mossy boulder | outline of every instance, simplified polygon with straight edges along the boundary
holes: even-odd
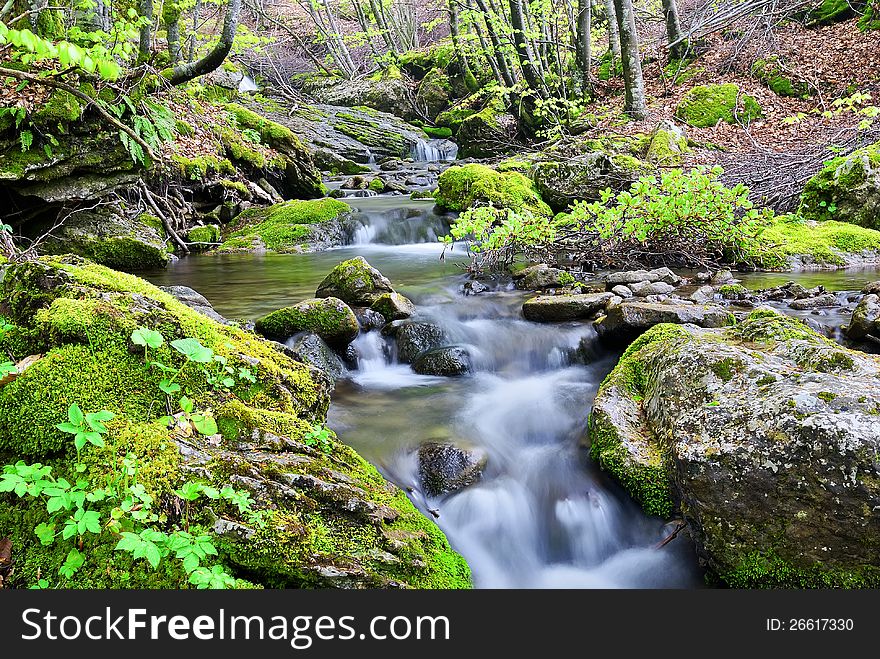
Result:
[[[485,165],[474,163],[461,166],[450,167],[441,174],[438,180],[438,188],[435,194],[436,203],[443,208],[456,211],[464,211],[476,205],[491,204],[497,207],[518,210],[528,210],[539,215],[551,215],[552,211],[542,199],[531,180],[519,172],[500,172]]]
[[[452,92],[452,87],[448,75],[442,70],[438,68],[432,68],[425,76],[418,85],[414,99],[416,107],[428,119],[432,121],[448,106]]]
[[[400,320],[408,318],[415,314],[416,310],[415,306],[412,301],[398,293],[394,292],[381,294],[371,305],[371,310],[381,314],[388,321]]]
[[[662,120],[655,128],[649,136],[647,148],[645,154],[645,160],[651,163],[662,166],[680,166],[682,162],[682,157],[688,150],[688,142],[683,130],[670,121]]]
[[[411,83],[399,75],[399,70],[397,75],[381,75],[369,78],[363,78],[352,80],[338,80],[331,85],[313,86],[306,87],[305,91],[322,104],[350,107],[366,107],[406,119],[412,119],[418,116],[414,109],[411,101],[413,93]]]
[[[51,465],[53,476],[103,485],[129,456],[138,460],[138,480],[161,508],[162,518],[153,525],[165,533],[179,527],[211,535],[220,554],[213,560],[250,587],[401,587],[456,588],[470,586],[469,570],[434,523],[419,514],[402,491],[385,481],[372,466],[329,432],[323,449],[307,437],[324,420],[329,402],[327,378],[321,371],[292,359],[255,334],[214,322],[143,280],[68,256],[8,267],[0,287],[0,312],[15,327],[0,340],[0,351],[18,358],[30,354],[44,355],[14,381],[0,388],[0,455],[5,464],[21,460]],[[176,369],[186,362],[168,343],[183,337],[196,339],[237,369],[244,366],[255,372],[256,382],[238,380],[227,390],[214,390],[198,367],[186,365],[177,380],[197,410],[213,415],[221,433],[210,438],[156,421],[167,403],[158,385],[164,373],[149,363],[156,360]],[[84,566],[61,585],[70,588],[185,588],[191,585],[178,562],[166,558],[158,571],[125,552],[113,551],[120,537],[107,531],[83,537]],[[0,536],[11,538],[16,571],[6,585],[25,588],[45,575],[56,575],[72,544],[59,541],[48,547],[41,545],[33,528],[50,520],[45,508],[8,492],[0,495]],[[56,428],[75,401],[86,413],[105,409],[114,413],[103,448],[87,446],[81,453],[87,471],[77,474],[72,440]],[[255,517],[221,500],[184,502],[173,492],[190,479],[215,487],[243,489],[251,496]],[[129,337],[140,325],[161,332],[166,342],[147,356]],[[93,502],[88,506],[109,520],[111,502]]]
[[[215,224],[195,226],[189,230],[186,235],[186,239],[188,243],[195,243],[194,247],[198,249],[204,249],[221,241],[221,230],[219,226]]]
[[[606,310],[606,315],[595,322],[595,327],[601,339],[608,343],[627,343],[658,324],[689,324],[707,328],[715,328],[733,324],[735,320],[734,316],[723,308],[713,305],[690,304],[685,302],[666,303],[625,300],[619,304],[609,305]],[[626,285],[634,292],[643,286],[669,286],[660,282],[640,282]]]
[[[221,252],[256,251],[269,251],[281,253],[318,251],[343,244],[349,233],[353,209],[345,203],[336,199],[326,198],[317,200],[289,201],[264,208],[252,207],[238,215],[233,223],[225,232],[224,241],[217,249]]]
[[[482,109],[471,114],[462,119],[455,134],[456,141],[459,145],[459,157],[466,158],[490,158],[508,153],[516,147],[516,139],[518,132],[518,123],[516,117],[506,111],[503,105],[491,101]],[[438,116],[438,122],[442,121]]]
[[[262,335],[272,339],[283,341],[300,332],[313,332],[331,346],[343,348],[356,338],[359,332],[359,325],[354,313],[343,301],[333,297],[328,297],[302,301],[295,305],[274,311],[256,321],[255,330]]]
[[[872,145],[857,150],[846,156],[841,156],[826,162],[822,169],[808,181],[801,196],[799,214],[807,220],[836,220],[880,230],[880,141]]]
[[[362,256],[344,261],[337,265],[318,286],[315,297],[322,298],[333,297],[338,298],[350,305],[369,307],[378,301],[383,295],[394,293],[391,283],[384,275],[371,265]]]
[[[465,100],[440,113],[435,120],[438,126],[449,128],[453,134],[457,131],[463,121],[479,111],[472,108],[469,102]]]
[[[876,587],[880,582],[880,522],[873,511],[880,502],[880,480],[875,455],[880,423],[880,360],[846,349],[817,334],[800,321],[762,307],[738,325],[720,329],[701,329],[694,326],[657,325],[633,343],[601,386],[591,414],[590,431],[591,455],[651,513],[669,518],[676,510],[683,516],[709,577],[733,587]]]
[[[834,220],[822,221],[805,220],[796,215],[779,216],[760,234],[760,252],[759,263],[764,269],[795,270],[833,269],[871,265],[880,262],[880,231]]]
[[[742,92],[736,84],[726,83],[696,86],[687,92],[682,98],[676,110],[676,117],[692,126],[702,128],[715,126],[720,120],[730,124],[746,124],[762,115],[761,107],[755,98]]]
[[[780,96],[787,97],[808,97],[811,92],[811,86],[805,82],[793,79],[790,72],[777,56],[771,56],[765,59],[757,59],[752,66],[752,74],[775,93]]]
[[[868,3],[866,0],[824,0],[819,6],[811,9],[807,15],[808,22],[807,25],[825,25],[843,21],[853,17],[858,13],[861,14]]]
[[[54,229],[41,245],[42,252],[46,254],[58,254],[71,253],[86,257],[102,265],[129,272],[165,267],[170,260],[169,245],[160,219],[146,214],[130,214],[120,206],[110,205],[71,213],[60,227]],[[36,236],[48,231],[50,226],[38,223],[28,228]]]

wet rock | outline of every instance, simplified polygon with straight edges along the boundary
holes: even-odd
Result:
[[[388,321],[407,319],[416,313],[416,306],[406,297],[396,292],[381,294],[371,306],[372,310],[381,314]]]
[[[710,281],[711,277],[711,273],[707,271],[697,272],[694,276],[694,281],[697,283],[706,283]]]
[[[578,292],[582,294],[591,293],[601,293],[606,291],[607,286],[605,280],[595,279],[594,280],[578,282],[572,289],[573,292]]]
[[[710,284],[717,285],[736,282],[731,271],[728,269],[720,269],[712,275],[710,279]]]
[[[874,281],[876,282],[871,282],[865,285],[861,292],[865,294],[874,294],[876,295],[880,294],[880,281]]]
[[[419,476],[426,494],[430,496],[438,496],[459,490],[478,481],[488,463],[488,454],[482,448],[463,448],[452,444],[429,442],[421,445],[418,450]]]
[[[670,518],[679,509],[689,528],[699,557],[712,576],[734,588],[787,587],[877,586],[880,581],[880,498],[877,444],[880,433],[880,365],[876,358],[843,348],[815,333],[799,321],[763,307],[735,326],[706,330],[691,325],[654,327],[635,343],[600,388],[590,418],[591,455],[651,513]]]
[[[526,268],[513,275],[516,288],[522,290],[536,290],[548,288],[557,288],[574,283],[574,277],[569,273],[564,270],[551,267],[546,264],[538,264]]]
[[[173,285],[174,286],[161,287],[162,290],[172,295],[184,304],[204,315],[214,320],[223,324],[229,324],[229,321],[215,311],[210,302],[203,296],[193,289],[185,286]]]
[[[338,264],[319,285],[315,296],[319,298],[335,297],[353,306],[370,306],[384,294],[394,292],[390,281],[366,261],[361,255]]]
[[[715,289],[711,286],[706,285],[699,288],[690,295],[690,300],[698,304],[707,304],[713,302],[715,293]]]
[[[592,293],[589,294],[559,295],[555,296],[543,295],[529,299],[523,305],[522,310],[524,319],[537,322],[553,322],[579,320],[589,318],[606,306],[612,297],[612,293]]]
[[[837,306],[837,300],[835,294],[827,293],[818,296],[799,299],[797,299],[789,303],[789,307],[796,310],[806,310],[824,307]]]
[[[298,361],[309,364],[325,372],[333,384],[346,374],[346,368],[339,356],[331,349],[329,345],[313,332],[306,332],[293,336],[288,342],[288,354]]]
[[[614,286],[611,290],[611,292],[623,299],[633,297],[633,291],[628,287],[622,284],[619,284]]]
[[[618,305],[608,306],[606,316],[596,321],[595,326],[602,339],[611,342],[629,342],[653,326],[661,323],[692,324],[702,327],[715,328],[731,324],[735,321],[734,317],[723,308],[709,305],[674,303],[670,304],[660,303],[625,301]]]
[[[659,281],[652,282],[648,281],[631,283],[628,287],[636,297],[646,297],[650,295],[667,295],[673,291],[675,287],[669,284]]]
[[[259,319],[254,326],[257,332],[271,339],[284,340],[297,333],[305,331],[314,332],[329,344],[335,347],[344,347],[356,338],[359,332],[359,325],[355,314],[342,300],[332,297],[304,300],[296,305],[277,310]]]
[[[482,283],[476,280],[475,280],[465,282],[462,286],[461,291],[465,296],[475,295],[488,291],[488,287]]]
[[[849,324],[843,328],[845,333],[850,339],[857,340],[861,340],[870,335],[874,337],[880,338],[880,296],[872,293],[864,296],[858,304],[852,314]]]
[[[611,286],[619,284],[627,285],[644,282],[662,282],[673,286],[677,286],[683,282],[682,278],[672,272],[669,268],[663,267],[652,270],[644,270],[617,272],[609,274],[606,281]]]
[[[444,346],[446,347],[435,348],[422,353],[412,362],[412,368],[414,372],[424,375],[445,376],[458,376],[466,374],[472,370],[470,354],[466,348],[459,346]]]
[[[395,328],[395,336],[398,358],[401,363],[411,363],[421,354],[431,349],[441,346],[446,340],[446,334],[442,328],[435,324],[420,322],[403,323]]]
[[[358,307],[353,309],[359,325],[362,331],[380,330],[387,322],[384,316],[380,313],[369,308]]]

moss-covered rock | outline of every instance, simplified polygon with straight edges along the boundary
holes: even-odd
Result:
[[[380,314],[387,321],[392,321],[405,319],[414,315],[416,311],[415,306],[412,301],[398,293],[394,292],[392,293],[382,293],[372,304],[370,309]]]
[[[390,281],[362,257],[358,257],[344,261],[337,265],[318,286],[315,297],[322,298],[332,297],[338,298],[350,305],[354,306],[369,307],[383,296],[394,292]]]
[[[808,181],[801,196],[799,214],[807,220],[838,220],[876,229],[880,228],[880,142],[874,144],[855,151],[847,156],[841,156],[826,162],[822,169]]]
[[[590,418],[591,455],[650,512],[666,517],[678,509],[685,520],[710,577],[736,587],[875,587],[880,581],[880,522],[871,512],[880,502],[880,480],[874,454],[880,423],[880,359],[845,349],[816,333],[800,321],[762,307],[740,324],[720,329],[703,329],[690,325],[657,325],[633,343],[601,386]]]
[[[694,127],[711,127],[722,121],[731,124],[739,123],[746,124],[762,115],[761,107],[753,97],[742,92],[736,84],[726,83],[697,86],[688,91],[682,98],[676,110],[676,117]]]
[[[761,248],[758,264],[765,269],[790,270],[817,269],[834,269],[876,263],[880,260],[880,231],[833,220],[818,222],[806,221],[795,215],[777,217],[759,236]]]
[[[478,112],[467,102],[461,102],[442,112],[437,116],[435,121],[438,126],[449,128],[455,134],[463,121]]]
[[[867,4],[866,0],[824,0],[819,6],[812,9],[808,14],[808,25],[823,25],[830,24],[846,20],[853,17],[858,11],[860,14]]]
[[[771,56],[765,59],[757,59],[752,66],[752,74],[770,88],[776,95],[787,97],[808,97],[811,92],[810,86],[805,82],[792,79],[791,74],[777,56]]]
[[[272,339],[283,341],[297,333],[307,331],[313,332],[330,345],[339,348],[346,346],[358,336],[359,324],[353,312],[342,300],[332,297],[304,300],[293,306],[276,310],[257,320],[255,328],[258,333]]]
[[[663,120],[658,124],[650,135],[644,159],[651,163],[662,166],[680,166],[683,154],[688,151],[688,143],[683,131],[672,122]]]
[[[442,70],[438,68],[432,68],[420,82],[415,95],[415,105],[429,120],[433,120],[448,106],[452,92],[452,87],[448,75]]]
[[[83,210],[72,214],[41,243],[42,253],[51,254],[73,253],[89,258],[102,265],[129,272],[164,267],[170,259],[169,248],[161,220],[151,215],[142,214],[130,216],[122,207],[100,206],[91,210]],[[41,234],[50,227],[39,224],[29,228],[35,235]]]
[[[456,132],[456,140],[459,145],[459,156],[465,158],[488,158],[498,156],[509,152],[515,148],[518,129],[518,123],[516,117],[508,113],[501,102],[491,101],[484,108],[465,117],[461,121]],[[443,125],[447,125],[445,117]],[[437,122],[442,121],[439,116]]]
[[[527,210],[540,215],[551,215],[552,211],[542,199],[531,180],[519,172],[499,172],[485,165],[477,163],[450,167],[441,174],[438,180],[438,188],[435,194],[435,199],[438,205],[449,210],[462,211],[477,205],[490,203],[497,207],[519,210]]]
[[[217,323],[141,279],[69,257],[9,267],[0,287],[0,311],[16,328],[3,336],[0,351],[44,356],[14,381],[0,388],[0,454],[5,462],[36,461],[53,466],[53,475],[101,484],[119,470],[125,456],[137,458],[139,481],[164,513],[154,524],[164,532],[184,527],[211,534],[220,552],[216,560],[234,575],[264,587],[468,587],[469,570],[434,524],[419,514],[401,491],[384,480],[372,466],[329,433],[323,448],[308,438],[315,425],[324,421],[329,401],[327,379],[320,371],[290,358],[256,335]],[[196,339],[233,366],[253,369],[257,381],[237,380],[229,390],[214,390],[198,366],[185,366],[176,380],[197,409],[215,417],[221,433],[212,439],[155,421],[165,410],[165,396],[158,387],[163,372],[149,364],[157,360],[175,369],[186,362],[168,343],[183,337]],[[113,551],[119,537],[107,532],[83,538],[84,564],[73,578],[58,583],[71,588],[188,588],[187,576],[174,560],[164,560],[158,572],[124,552]],[[16,571],[7,585],[23,587],[36,583],[40,574],[54,582],[71,543],[42,547],[33,528],[48,521],[46,509],[7,492],[0,495],[0,535],[11,538]],[[72,440],[56,428],[75,401],[86,413],[105,409],[114,413],[103,448],[85,447],[82,458],[87,472],[77,475]],[[222,501],[185,503],[173,492],[189,479],[220,488],[229,486],[249,492],[256,517]],[[161,332],[166,342],[146,355],[130,339],[133,330],[142,326]],[[109,504],[94,501],[89,508],[109,516]]]
[[[347,224],[351,216],[351,207],[339,200],[326,198],[317,200],[290,201],[263,208],[250,208],[240,214],[226,232],[218,251],[223,252],[252,251],[270,251],[282,253],[315,251],[342,244],[347,234]]]

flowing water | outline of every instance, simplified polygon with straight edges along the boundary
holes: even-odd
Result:
[[[225,317],[254,319],[271,310],[312,296],[319,281],[340,261],[361,254],[418,305],[418,319],[442,324],[454,343],[467,345],[474,359],[475,374],[460,379],[415,375],[408,366],[396,363],[393,349],[378,332],[362,333],[355,343],[360,366],[335,389],[328,424],[397,485],[407,489],[414,503],[437,522],[471,566],[477,587],[640,587],[698,587],[703,581],[687,537],[683,534],[661,548],[655,548],[671,531],[660,519],[647,517],[591,463],[581,444],[593,395],[618,356],[598,354],[587,367],[573,362],[571,355],[583,338],[588,342],[595,333],[587,323],[544,325],[523,321],[519,312],[524,296],[502,281],[492,291],[471,297],[462,294],[464,254],[457,248],[442,262],[437,237],[445,232],[450,217],[435,213],[431,204],[394,197],[351,199],[362,225],[351,246],[317,254],[190,256],[148,277],[157,285],[183,284],[201,291]],[[420,486],[414,449],[426,441],[446,441],[483,448],[490,457],[481,482],[442,498],[427,497]],[[821,274],[816,280],[830,287],[838,278],[849,291],[878,276],[874,271],[847,275]],[[793,276],[754,276],[744,283],[753,287],[782,283]],[[810,274],[801,281],[810,286]]]

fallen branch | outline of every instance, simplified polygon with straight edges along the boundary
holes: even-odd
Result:
[[[180,248],[184,254],[189,254],[190,251],[187,245],[176,232],[165,214],[160,209],[154,198],[152,193],[141,179],[140,186],[145,201],[156,214],[162,222],[164,230]]]
[[[686,524],[683,520],[679,520],[676,527],[672,533],[670,534],[660,542],[654,546],[654,549],[659,549],[663,547],[673,540],[678,535],[681,530],[685,528]]]

